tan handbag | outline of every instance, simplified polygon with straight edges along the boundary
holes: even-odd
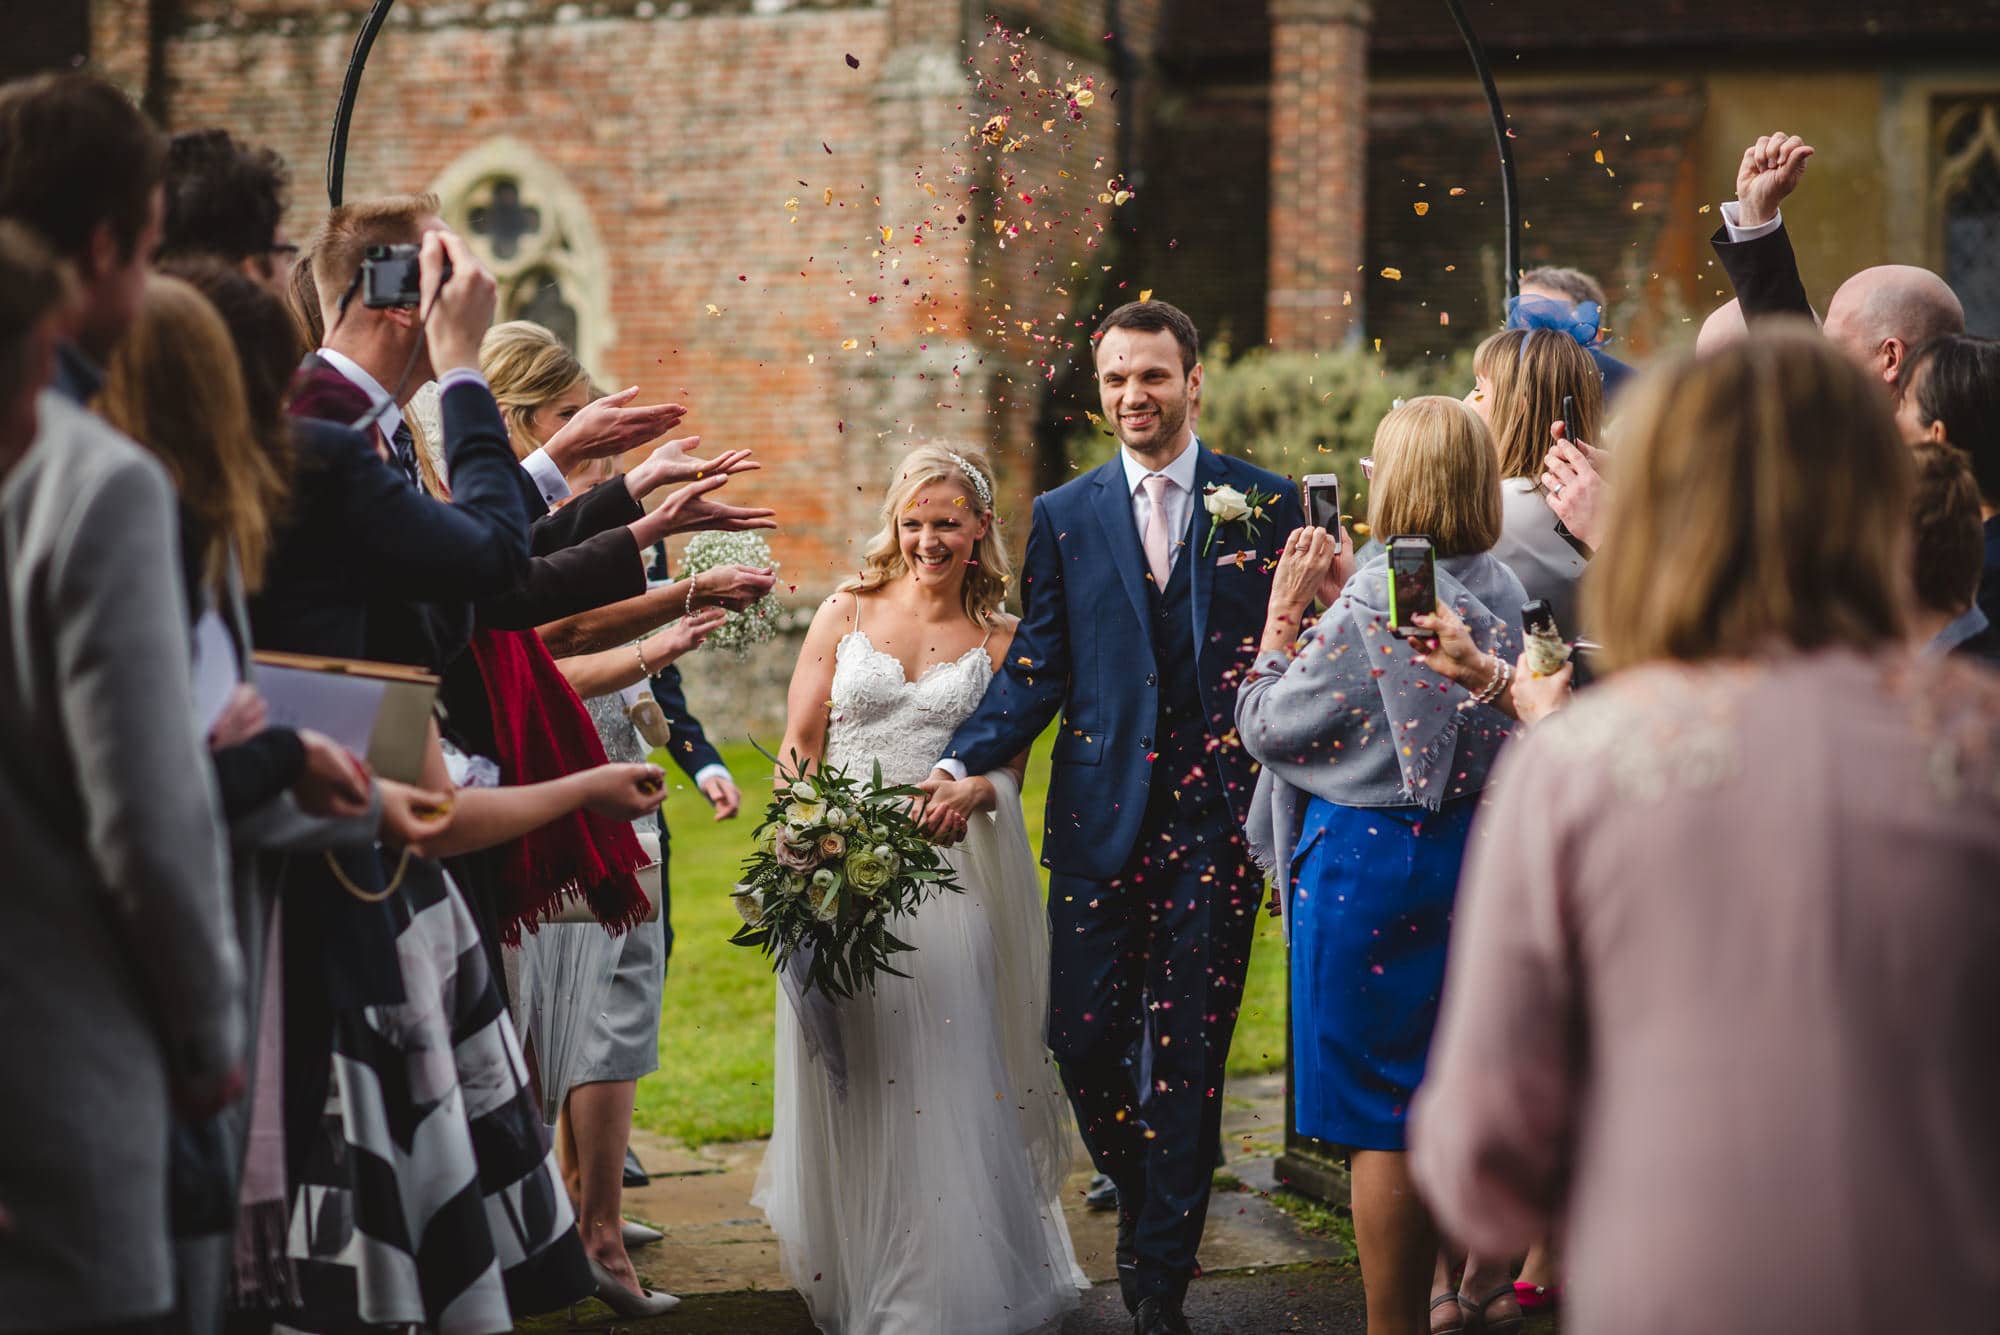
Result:
[[[650,905],[644,921],[657,921],[661,914],[664,866],[659,834],[652,832],[642,832],[637,836],[649,862],[636,870],[635,874],[639,887]],[[567,902],[556,914],[543,921],[559,924],[594,923],[598,921],[587,900],[579,896]]]

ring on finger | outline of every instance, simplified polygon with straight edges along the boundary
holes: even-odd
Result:
[[[1563,490],[1563,483],[1557,482],[1550,489],[1550,496],[1560,496]]]

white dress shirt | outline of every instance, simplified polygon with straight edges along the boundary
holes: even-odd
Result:
[[[1169,565],[1175,564],[1186,541],[1190,511],[1195,489],[1199,441],[1191,435],[1188,443],[1177,457],[1163,468],[1151,470],[1121,446],[1120,456],[1130,497],[1135,525],[1142,539],[1150,522],[1151,502],[1143,490],[1143,482],[1156,471],[1170,482],[1163,500],[1170,530]]]
[[[1188,443],[1174,460],[1158,470],[1149,469],[1121,446],[1120,455],[1136,528],[1142,539],[1151,518],[1151,501],[1141,484],[1156,471],[1170,482],[1162,501],[1172,536],[1169,549],[1170,569],[1186,544],[1190,510],[1194,497],[1199,454],[1199,439],[1191,435]],[[961,780],[968,776],[966,768],[959,759],[948,757],[939,760],[934,768]]]
[[[1739,224],[1740,201],[1728,201],[1721,204],[1720,211],[1729,241],[1733,243],[1741,243],[1758,239],[1775,231],[1782,225],[1782,210],[1774,211],[1773,217],[1765,223],[1746,227]]]
[[[392,440],[404,421],[402,410],[392,399],[388,391],[363,367],[345,354],[327,347],[321,347],[316,354],[343,377],[362,391],[369,400],[375,423],[380,428],[384,441]]]

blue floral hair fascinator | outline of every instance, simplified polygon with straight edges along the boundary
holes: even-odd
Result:
[[[1573,305],[1559,299],[1533,295],[1510,297],[1506,304],[1506,319],[1503,327],[1507,330],[1545,330],[1566,334],[1587,349],[1602,343],[1601,324],[1602,310],[1597,302],[1584,301]]]

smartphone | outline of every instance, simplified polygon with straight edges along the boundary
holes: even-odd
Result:
[[[1562,422],[1564,430],[1562,440],[1573,440],[1574,397],[1569,395],[1564,395],[1562,401]],[[1588,560],[1590,553],[1568,528],[1559,517],[1555,525],[1556,534]]]
[[[366,247],[362,264],[364,305],[370,308],[415,308],[421,303],[421,278],[418,246],[410,244],[378,245]],[[446,257],[440,281],[448,281],[451,269]]]
[[[1554,675],[1570,659],[1571,651],[1562,638],[1550,604],[1541,598],[1523,604],[1521,616],[1525,639],[1524,650],[1530,672],[1537,677]]]
[[[1437,607],[1433,541],[1426,535],[1391,536],[1388,545],[1390,630],[1396,634],[1405,637],[1429,633],[1411,623],[1417,614],[1434,614]]]
[[[1338,538],[1340,526],[1340,492],[1338,475],[1329,473],[1306,475],[1302,480],[1304,491],[1307,522],[1319,527]]]

